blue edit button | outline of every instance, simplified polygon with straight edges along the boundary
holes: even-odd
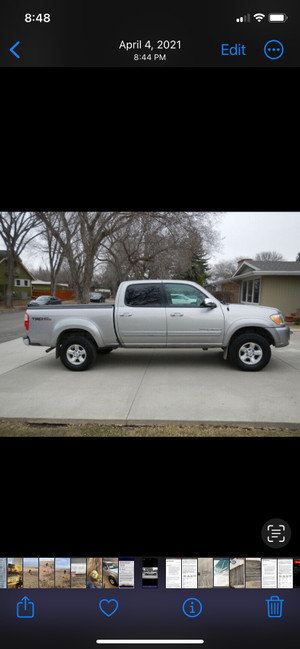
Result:
[[[245,56],[246,54],[246,46],[247,45],[238,43],[232,44],[225,43],[221,44],[221,55],[224,56]]]

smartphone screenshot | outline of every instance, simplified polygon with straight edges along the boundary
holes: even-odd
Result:
[[[134,588],[134,558],[119,558],[119,588]]]
[[[136,0],[116,0],[112,3],[99,3],[94,0],[78,0],[61,3],[56,0],[35,0],[30,5],[24,0],[18,0],[13,3],[3,0],[1,7],[1,67],[94,67],[98,68],[151,67],[217,68],[230,67],[299,67],[300,62],[297,35],[299,28],[299,8],[290,0],[286,0],[280,6],[270,0],[265,0],[258,8],[252,1],[242,6],[235,0],[228,4],[217,0],[210,3],[200,3],[194,0],[183,3],[179,0],[145,0],[142,4]]]
[[[2,128],[0,214],[0,455],[1,459],[0,644],[5,649],[96,649],[100,647],[189,647],[196,644],[211,649],[298,649],[300,561],[297,498],[299,422],[299,208],[297,170],[298,122],[296,70],[299,66],[299,9],[293,1],[264,0],[262,4],[195,0],[30,0],[2,0],[0,11],[1,124]]]
[[[158,563],[156,558],[144,558],[142,564],[142,588],[158,588]]]

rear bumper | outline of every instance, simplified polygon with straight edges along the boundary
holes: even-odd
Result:
[[[285,326],[279,327],[277,328],[273,327],[269,329],[270,332],[274,340],[274,343],[275,347],[283,347],[288,345],[290,341],[290,329],[286,324]]]
[[[32,343],[30,340],[29,336],[23,336],[22,338],[23,342],[25,345],[40,346],[40,344],[38,343]]]

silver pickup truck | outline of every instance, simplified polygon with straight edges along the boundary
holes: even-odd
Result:
[[[240,369],[248,371],[258,371],[268,364],[271,356],[270,346],[281,347],[289,344],[290,331],[284,320],[283,314],[276,308],[252,305],[222,304],[205,289],[193,282],[174,280],[141,280],[120,283],[114,304],[39,306],[27,307],[24,323],[28,334],[22,338],[26,345],[40,345],[50,347],[46,351],[56,348],[56,355],[69,370],[80,371],[88,369],[95,360],[98,352],[107,353],[119,347],[134,348],[156,347],[215,348],[222,348],[225,356]]]

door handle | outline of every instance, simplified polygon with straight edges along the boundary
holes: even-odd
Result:
[[[184,314],[182,313],[171,313],[170,316],[173,317],[183,317]]]
[[[125,313],[120,314],[120,317],[131,317],[132,315],[132,313],[125,312]]]

